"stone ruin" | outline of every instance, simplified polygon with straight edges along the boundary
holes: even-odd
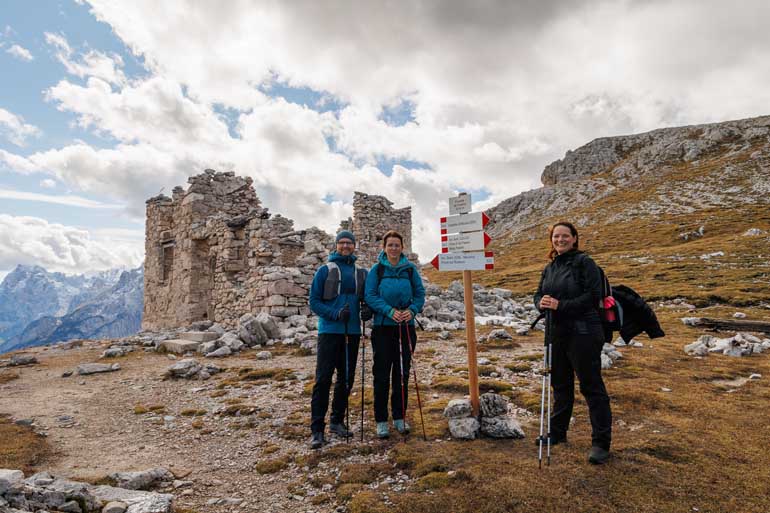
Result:
[[[189,178],[187,190],[180,186],[174,187],[171,198],[161,194],[147,200],[144,278],[144,306],[142,328],[151,331],[190,325],[199,321],[212,321],[228,328],[234,328],[243,314],[264,312],[283,319],[296,315],[310,315],[308,295],[313,276],[334,246],[333,236],[315,227],[296,231],[293,221],[262,207],[249,177],[236,176],[234,172],[207,171]],[[357,236],[359,263],[367,268],[373,264],[379,251],[381,236],[389,229],[396,229],[404,235],[405,251],[415,261],[416,255],[411,254],[411,208],[393,209],[390,201],[383,197],[355,192],[353,217],[342,222],[339,227],[349,229]]]

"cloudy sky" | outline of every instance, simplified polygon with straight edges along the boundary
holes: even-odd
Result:
[[[539,175],[546,164],[596,137],[639,132],[661,127],[736,119],[770,113],[770,3],[763,1],[473,1],[323,1],[90,0],[5,0],[0,13],[0,277],[21,262],[72,273],[139,264],[143,257],[144,200],[209,168],[252,176],[265,206],[294,220],[298,228],[317,225],[331,232],[352,212],[352,191],[387,195],[397,207],[413,205],[415,249],[428,261],[439,246],[438,218],[447,211],[446,199],[461,190],[472,192],[475,210],[487,208],[519,192],[539,186]]]

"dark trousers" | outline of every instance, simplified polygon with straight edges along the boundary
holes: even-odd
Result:
[[[311,402],[311,432],[323,432],[325,428],[325,418],[329,403],[329,395],[333,375],[336,369],[336,379],[330,419],[330,423],[343,423],[346,410],[348,406],[348,397],[354,381],[360,339],[360,335],[349,335],[347,347],[347,370],[348,378],[346,390],[345,374],[346,368],[346,359],[345,334],[319,334],[317,348],[317,359],[314,383]]]
[[[609,398],[601,374],[601,362],[600,355],[604,337],[593,335],[578,335],[573,334],[565,336],[553,336],[551,377],[554,396],[554,407],[551,419],[551,432],[554,439],[566,436],[572,414],[574,399],[574,375],[578,377],[580,391],[588,404],[590,420],[592,428],[592,444],[609,450],[611,441],[611,432],[612,418]]]
[[[408,404],[408,388],[409,374],[411,367],[411,358],[416,342],[416,332],[414,326],[405,325],[394,326],[383,325],[374,327],[372,331],[374,404],[376,422],[388,422],[388,395],[390,390],[391,394],[390,400],[392,416],[394,420],[404,419],[404,413]],[[403,405],[402,402],[402,378],[403,380]],[[403,357],[403,379],[401,361]],[[399,339],[401,343],[401,351],[399,351]]]

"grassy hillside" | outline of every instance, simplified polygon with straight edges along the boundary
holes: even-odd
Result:
[[[566,205],[562,215],[537,220],[534,227],[492,241],[491,248],[495,253],[495,270],[474,273],[474,280],[485,285],[509,288],[516,294],[529,295],[536,289],[547,251],[547,226],[560,219],[576,222],[580,233],[580,247],[593,256],[605,269],[612,283],[630,285],[648,299],[683,297],[698,304],[721,302],[737,305],[756,304],[770,297],[770,197],[761,191],[770,184],[770,176],[746,155],[754,154],[755,148],[749,148],[737,155],[717,155],[698,163],[673,166],[627,184],[618,183],[609,170],[593,179],[612,191],[591,205]],[[461,279],[461,273],[447,273],[430,270],[426,273],[430,280],[445,286],[454,279]],[[684,239],[680,234],[696,232],[702,225],[704,229],[703,235]],[[760,236],[743,236],[750,227],[764,231]],[[707,256],[719,252],[725,255]]]

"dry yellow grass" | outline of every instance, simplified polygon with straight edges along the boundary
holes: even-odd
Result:
[[[770,512],[770,455],[767,413],[770,407],[770,353],[737,359],[715,354],[699,360],[685,355],[682,348],[705,332],[681,324],[683,316],[729,317],[739,308],[752,319],[770,321],[770,310],[759,306],[770,298],[770,212],[766,201],[737,208],[717,208],[676,215],[639,215],[625,221],[581,227],[581,246],[603,266],[612,284],[628,284],[654,304],[661,300],[681,297],[701,308],[695,312],[658,308],[657,313],[667,337],[651,341],[641,336],[644,347],[623,349],[624,358],[604,374],[613,405],[613,457],[607,465],[595,467],[585,461],[590,445],[590,426],[584,400],[578,395],[568,444],[554,447],[552,465],[539,470],[534,442],[538,425],[524,425],[528,438],[519,441],[425,442],[415,435],[394,447],[390,459],[418,481],[407,494],[389,494],[395,506],[383,507],[380,493],[370,490],[361,491],[348,503],[351,512],[401,511],[405,513],[546,511],[593,512]],[[547,250],[545,226],[558,219],[544,219],[516,237],[494,240],[495,271],[474,273],[474,282],[511,289],[516,296],[531,296],[537,285]],[[580,206],[559,216],[564,219],[600,218],[677,189],[681,183],[717,181],[716,173],[736,158],[713,154],[699,163],[671,167],[665,177],[644,177],[633,189],[619,190],[593,205]],[[540,385],[518,381],[510,394],[515,404],[539,414]],[[522,345],[532,344],[530,356],[518,356],[505,366],[519,372],[542,358],[540,343],[522,339]],[[464,394],[466,381],[452,376],[434,379],[434,390]],[[431,281],[444,287],[461,274],[427,271]],[[739,172],[715,187],[751,186]],[[728,384],[734,379],[755,373],[764,376],[739,387]],[[704,236],[686,241],[679,234],[696,230],[704,225]],[[767,231],[763,237],[742,236],[749,227]],[[426,416],[429,424],[440,422],[440,412],[433,410]],[[700,258],[721,251],[725,256]]]
[[[714,354],[700,360],[685,356],[681,347],[701,334],[698,330],[684,326],[678,319],[683,313],[668,311],[658,313],[669,336],[652,341],[639,337],[646,347],[624,349],[624,358],[604,375],[612,400],[614,419],[613,457],[607,465],[597,468],[585,462],[590,443],[590,427],[584,402],[578,397],[569,445],[555,447],[551,466],[538,471],[536,450],[532,443],[537,426],[525,426],[529,438],[520,441],[426,442],[414,435],[394,445],[390,456],[397,466],[419,480],[407,494],[389,494],[396,511],[435,513],[441,511],[466,512],[549,511],[591,512],[597,511],[650,512],[708,511],[717,512],[770,512],[770,452],[767,448],[767,410],[770,405],[770,383],[767,379],[753,380],[739,388],[724,388],[713,381],[757,373],[770,377],[770,354],[737,359]],[[350,511],[376,511],[381,500],[377,492],[363,490],[349,502]],[[539,383],[530,390],[513,391],[514,404],[539,412]],[[440,409],[425,405],[426,423],[433,427],[441,423]],[[770,321],[770,311],[746,309],[751,317]],[[735,310],[723,308],[709,312],[709,316]]]
[[[52,452],[45,438],[34,433],[29,427],[25,427],[14,424],[7,416],[0,415],[0,468],[22,470],[27,475],[39,470],[41,465],[51,456]]]

